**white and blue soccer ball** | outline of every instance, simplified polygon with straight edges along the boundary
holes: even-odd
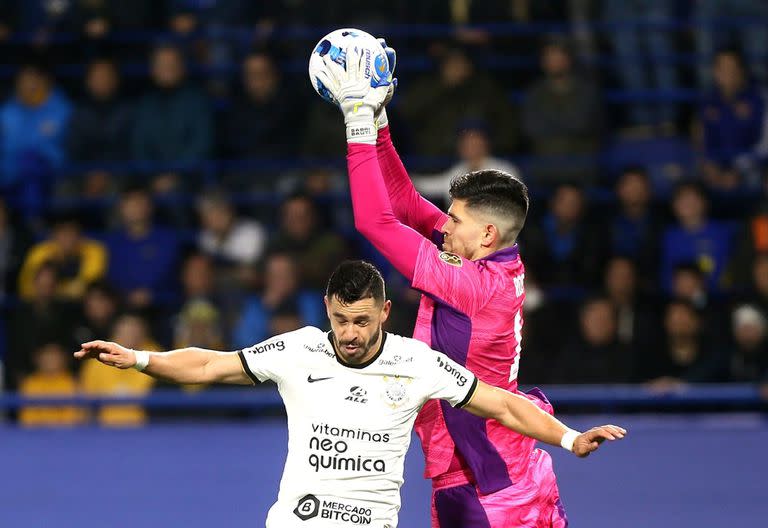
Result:
[[[376,87],[388,82],[390,75],[390,67],[387,56],[380,42],[370,34],[358,29],[350,28],[346,28],[333,31],[322,38],[314,48],[310,56],[309,65],[309,75],[311,84],[317,93],[325,100],[335,105],[339,104],[332,94],[319,78],[317,73],[327,68],[322,57],[328,56],[342,67],[346,67],[346,61],[347,51],[355,48],[362,49],[365,59],[364,75],[371,80],[371,86]]]

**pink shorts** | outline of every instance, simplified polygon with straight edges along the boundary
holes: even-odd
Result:
[[[432,507],[432,528],[566,528],[569,524],[560,498],[550,456],[546,451],[535,449],[530,469],[525,478],[508,487],[488,495],[482,495],[473,484],[467,484],[465,475],[460,472],[433,480]]]

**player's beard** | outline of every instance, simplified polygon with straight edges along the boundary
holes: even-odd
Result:
[[[382,328],[380,325],[376,331],[367,342],[361,345],[358,340],[342,342],[334,335],[334,340],[336,341],[337,349],[340,355],[347,345],[359,346],[360,352],[356,355],[357,357],[355,363],[361,363],[364,358],[368,359],[368,356],[373,346],[375,346],[382,332]],[[351,358],[342,356],[342,359],[346,361]]]

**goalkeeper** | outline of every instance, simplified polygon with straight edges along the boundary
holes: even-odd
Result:
[[[517,382],[523,320],[524,270],[516,242],[528,211],[528,190],[522,182],[503,171],[489,170],[473,172],[454,179],[449,190],[453,201],[446,215],[417,193],[392,143],[384,106],[395,89],[391,74],[375,87],[364,75],[359,53],[348,49],[345,67],[327,59],[322,81],[339,104],[345,118],[348,144],[348,168],[356,227],[422,295],[414,336],[477,374],[482,381],[525,396],[549,414],[554,410],[540,389],[520,394]],[[478,417],[432,400],[423,406],[415,424],[426,459],[425,477],[432,479],[432,527],[480,528],[563,527],[568,525],[548,452],[535,448],[535,440],[507,430],[496,421]],[[387,47],[390,69],[394,70],[394,51]]]

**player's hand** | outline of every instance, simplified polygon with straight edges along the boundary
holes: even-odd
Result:
[[[396,55],[396,51],[392,48],[388,46],[384,38],[379,38],[378,40],[384,50],[387,57],[390,70],[389,75],[389,82],[387,94],[379,109],[374,116],[376,125],[379,130],[387,126],[388,126],[388,119],[385,106],[386,107],[392,99],[398,83],[397,78],[393,78],[397,60]]]
[[[352,48],[346,50],[345,67],[340,66],[328,56],[324,57],[326,68],[322,81],[338,102],[344,116],[347,127],[347,142],[375,144],[377,136],[377,129],[374,122],[375,114],[380,108],[386,98],[391,79],[388,72],[379,82],[372,86],[371,80],[365,77],[364,70],[365,54],[363,50]]]
[[[133,351],[113,342],[97,340],[81,344],[81,350],[74,353],[74,357],[81,360],[90,358],[95,359],[106,365],[122,369],[127,369],[133,367],[136,363],[136,357]]]
[[[605,425],[603,426],[595,427],[579,435],[574,441],[572,452],[576,455],[581,458],[587,457],[591,453],[599,448],[600,444],[606,440],[612,441],[623,439],[627,432],[625,429],[614,425]]]

